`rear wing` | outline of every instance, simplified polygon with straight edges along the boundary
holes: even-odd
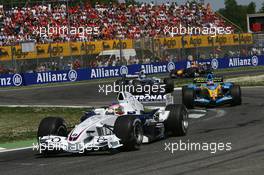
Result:
[[[208,82],[208,78],[198,77],[200,78],[195,78],[193,81],[194,84],[198,84],[207,83]],[[212,80],[217,83],[219,83],[224,82],[223,77],[214,77]]]
[[[138,78],[140,76],[138,75],[124,75],[125,78]]]

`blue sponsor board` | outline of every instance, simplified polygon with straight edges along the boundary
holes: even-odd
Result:
[[[86,81],[87,79],[92,79],[109,78],[115,77],[119,77],[123,74],[128,74],[129,72],[129,70],[127,66],[112,66],[108,67],[104,67],[90,68],[86,69],[87,73]]]
[[[165,73],[169,72],[174,69],[176,64],[173,62],[154,62],[156,63],[144,64],[139,64],[131,65],[127,66],[129,71],[128,70],[129,74],[134,74],[138,72],[139,72],[140,69],[144,69],[146,74],[154,74]]]
[[[199,60],[196,62],[201,63],[206,63],[211,64],[212,68],[215,69],[235,68],[238,67],[256,66],[263,66],[264,64],[264,55],[260,56],[256,56],[244,57],[231,57],[229,58],[213,59]],[[186,67],[189,67],[191,63],[188,60]]]
[[[65,70],[63,71],[51,71],[47,72],[31,73],[27,73],[23,74],[23,83],[24,85],[43,84],[50,83],[69,82],[79,81],[82,79],[78,79],[78,75],[77,71],[73,70]]]
[[[23,85],[23,81],[24,79],[21,74],[3,74],[5,75],[1,75],[0,78],[0,87],[6,87],[15,86],[19,86]]]
[[[146,74],[157,74],[170,72],[172,70],[176,69],[180,69],[190,67],[191,62],[187,61],[182,61],[178,62],[158,62],[147,64],[139,64],[124,66],[119,66],[101,67],[72,70],[53,71],[36,73],[14,74],[8,74],[0,76],[0,87],[17,86],[27,85],[42,84],[50,83],[71,82],[87,80],[107,78],[119,77],[125,74],[134,74],[138,72],[141,68],[145,69]],[[264,55],[260,56],[238,57],[215,59],[198,60],[197,63],[204,63],[211,64],[213,69],[217,69],[232,68],[250,66],[257,66],[264,65]]]

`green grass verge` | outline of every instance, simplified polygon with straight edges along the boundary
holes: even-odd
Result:
[[[53,116],[62,116],[66,120],[67,126],[74,126],[74,124],[78,123],[80,118],[83,114],[83,112],[89,109],[82,108],[78,109],[79,108],[48,108],[24,107],[26,108],[20,107],[14,107],[16,108],[8,107],[0,107],[0,144],[3,143],[21,140],[33,139],[36,138],[36,134],[38,126],[40,122],[44,117]]]
[[[244,81],[246,82],[240,82],[235,84],[239,84],[241,86],[264,86],[264,81],[256,82],[248,81]]]
[[[216,73],[227,73],[236,72],[251,71],[264,70],[264,66],[255,66],[257,67],[253,66],[248,66],[250,67],[244,67],[232,68],[220,69],[213,71]]]
[[[33,146],[37,144],[37,140],[36,138],[34,139],[29,139],[17,141],[14,141],[6,143],[0,143],[0,147],[2,148],[9,149],[21,148]]]

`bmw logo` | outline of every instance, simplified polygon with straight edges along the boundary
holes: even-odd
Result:
[[[60,142],[61,140],[61,138],[57,137],[53,138],[52,137],[51,142]]]
[[[169,62],[167,66],[167,70],[170,72],[173,70],[175,70],[175,66],[174,62]]]
[[[258,57],[257,56],[253,56],[251,60],[252,60],[252,65],[254,66],[258,66]]]
[[[75,70],[70,70],[68,73],[68,77],[71,82],[72,80],[72,82],[77,80],[78,74]]]
[[[14,85],[16,86],[20,86],[22,84],[23,80],[21,75],[19,74],[14,74],[13,78],[12,79]]]
[[[120,69],[120,75],[127,75],[128,73],[128,67],[126,66],[121,66]]]
[[[74,133],[70,136],[75,137],[79,136],[78,135],[77,133]]]
[[[219,64],[217,59],[212,59],[211,63],[211,67],[214,69],[218,69]]]

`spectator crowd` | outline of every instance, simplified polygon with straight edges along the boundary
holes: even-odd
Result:
[[[187,27],[197,27],[201,28],[206,27],[226,27],[227,25],[223,19],[213,12],[209,4],[205,5],[195,1],[187,1],[185,4],[179,5],[175,3],[167,3],[156,5],[153,3],[147,3],[128,5],[123,3],[106,5],[97,3],[94,7],[87,3],[68,7],[64,4],[57,4],[35,5],[20,7],[16,7],[9,9],[2,8],[0,18],[3,27],[0,32],[0,46],[11,44],[26,40],[34,40],[40,43],[74,41],[88,41],[114,39],[118,38],[137,39],[144,37],[163,37],[170,34],[164,32],[165,28],[176,27],[181,25]],[[98,28],[100,33],[89,33],[81,37],[79,33],[71,34],[62,34],[58,32],[41,36],[36,32],[36,28],[48,27],[47,26],[55,27],[59,28],[63,27],[86,28]]]
[[[209,4],[202,4],[194,0],[190,0],[180,6],[176,2],[159,4],[150,3],[134,4],[130,5],[123,3],[116,4],[112,3],[106,5],[97,3],[93,7],[88,3],[83,3],[67,6],[65,1],[61,1],[57,3],[34,5],[30,4],[22,7],[17,7],[9,8],[0,5],[0,46],[5,46],[14,45],[22,41],[29,40],[34,40],[38,43],[63,42],[72,41],[90,41],[120,39],[133,39],[163,37],[170,37],[170,33],[166,32],[168,28],[184,26],[185,27],[206,28],[224,27],[222,28],[231,27],[232,31],[234,30],[233,26],[228,25],[218,14],[214,13]],[[51,61],[44,60],[36,63],[35,60],[27,60],[19,62],[18,70],[15,68],[9,69],[0,63],[0,74],[18,72],[39,72],[64,69],[77,69],[87,67],[92,67],[113,66],[135,64],[141,64],[159,61],[177,61],[182,59],[164,51],[165,55],[160,57],[148,56],[133,56],[128,59],[116,57],[108,57],[98,56],[91,59],[84,59],[74,58],[70,60],[64,59],[55,59]],[[226,50],[219,47],[207,50],[200,49],[194,53],[186,53],[185,57],[189,60],[211,58],[217,58],[225,56],[236,56],[257,55],[264,54],[264,48],[230,49]],[[71,34],[56,33],[41,35],[35,29],[48,28],[47,26],[60,29],[64,27],[71,28],[87,28],[98,29],[99,33],[95,32],[82,35],[78,33]]]

